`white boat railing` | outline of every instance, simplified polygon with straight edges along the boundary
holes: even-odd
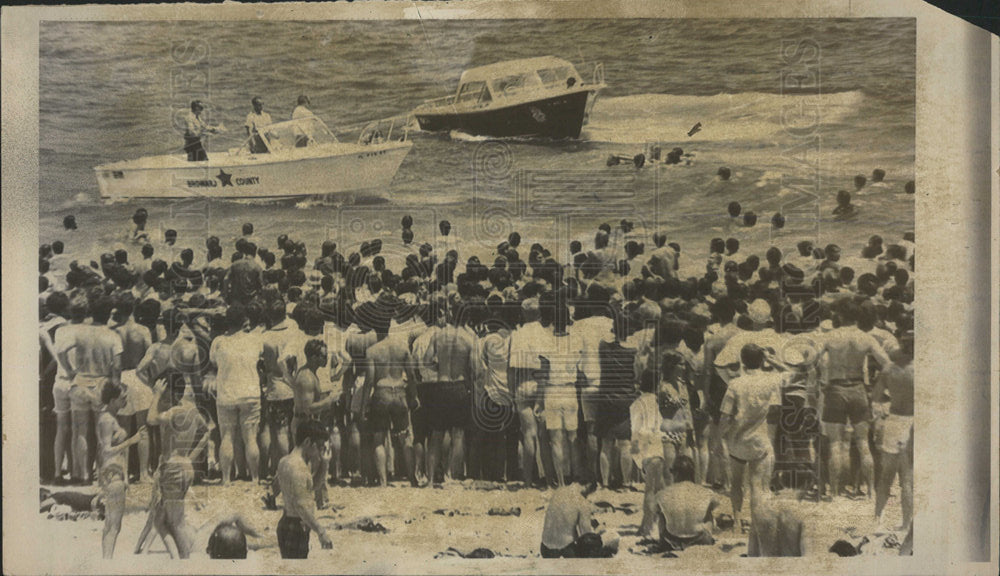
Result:
[[[359,145],[370,145],[393,141],[394,135],[396,136],[395,141],[404,142],[408,140],[409,130],[414,118],[410,115],[399,115],[369,122],[362,129],[359,135],[358,142]]]

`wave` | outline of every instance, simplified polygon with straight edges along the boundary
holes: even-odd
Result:
[[[857,90],[826,94],[787,95],[753,92],[700,96],[661,94],[644,94],[615,97],[598,98],[583,136],[590,141],[617,143],[634,143],[656,141],[679,142],[758,142],[775,137],[794,128],[807,128],[813,124],[824,125],[842,123],[855,116],[865,100],[863,92]],[[701,128],[689,137],[688,132],[699,122]]]

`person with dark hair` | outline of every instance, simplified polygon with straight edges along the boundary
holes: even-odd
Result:
[[[387,450],[387,439],[391,438],[394,446],[403,453],[407,474],[413,487],[417,485],[413,456],[413,440],[408,405],[416,398],[412,361],[406,338],[388,338],[390,320],[387,313],[382,318],[373,319],[377,340],[367,351],[366,376],[362,396],[368,400],[367,409],[370,428],[374,433],[374,459],[380,485],[388,487]],[[440,350],[441,341],[435,339],[431,349],[439,354],[439,361],[451,351]]]
[[[881,469],[876,485],[875,514],[877,525],[883,526],[883,515],[893,481],[898,473],[901,493],[902,524],[900,530],[906,529],[913,517],[913,424],[914,402],[913,332],[906,332],[900,339],[900,349],[893,354],[893,364],[885,368],[878,378],[872,395],[872,399],[881,399],[888,392],[890,403],[878,448],[882,454]]]
[[[305,420],[295,431],[295,448],[280,460],[273,486],[274,496],[283,495],[284,510],[276,531],[280,553],[283,559],[304,559],[308,557],[310,531],[315,531],[323,549],[332,549],[332,544],[324,527],[320,525],[316,517],[312,467],[317,464],[326,447],[328,436],[323,424],[314,420]]]
[[[139,431],[129,437],[118,423],[116,417],[117,412],[124,404],[125,400],[121,386],[116,382],[105,380],[100,391],[99,401],[101,406],[96,425],[98,445],[98,476],[102,499],[105,506],[105,521],[102,539],[103,559],[112,559],[125,510],[126,482],[126,463],[124,454],[128,448],[139,441]]]
[[[768,416],[772,406],[781,406],[781,388],[785,379],[781,373],[763,371],[766,350],[755,344],[749,343],[742,346],[740,356],[743,371],[742,375],[730,381],[721,409],[722,416],[720,426],[723,437],[727,439],[732,473],[731,497],[734,519],[744,528],[742,516],[744,477],[749,471],[750,497],[751,509],[769,490],[774,461],[773,437],[777,426],[768,422]]]
[[[290,451],[290,433],[295,407],[295,397],[293,382],[295,378],[295,372],[289,365],[288,360],[297,356],[303,337],[302,331],[287,319],[285,301],[278,299],[270,303],[266,311],[268,328],[259,334],[264,382],[264,397],[260,443],[262,458],[268,463],[264,466],[267,474],[273,476],[276,470],[277,462]]]
[[[841,301],[838,313],[839,327],[825,334],[819,344],[816,361],[823,357],[828,358],[825,382],[821,382],[824,400],[821,420],[830,443],[830,450],[828,460],[831,497],[838,497],[842,485],[845,468],[850,466],[849,451],[852,437],[860,454],[861,476],[866,482],[870,499],[873,485],[873,463],[868,441],[871,413],[864,384],[865,358],[872,357],[883,370],[892,364],[883,347],[874,336],[861,330],[857,325],[857,319],[860,311],[855,303],[846,299]],[[854,432],[848,434],[847,427],[849,422]]]
[[[248,550],[246,535],[259,538],[260,534],[237,513],[220,521],[214,529],[209,538],[206,549],[206,554],[212,559],[223,559],[227,560],[246,559]]]
[[[89,439],[88,429],[96,418],[100,403],[100,392],[106,382],[121,388],[121,358],[123,350],[122,342],[117,333],[107,326],[114,305],[110,297],[102,295],[92,301],[89,308],[92,321],[91,325],[84,325],[83,320],[86,314],[86,302],[71,302],[72,321],[76,326],[70,334],[74,337],[60,352],[60,361],[69,371],[67,375],[71,379],[70,398],[74,444],[74,476],[79,479],[85,479],[90,476],[96,446]]]
[[[857,215],[857,209],[851,202],[851,193],[845,190],[840,190],[837,194],[837,206],[833,211],[834,219],[840,221],[854,219]]]
[[[263,139],[269,136],[267,128],[272,122],[271,116],[264,109],[264,104],[262,100],[258,95],[251,99],[252,110],[246,117],[245,127],[246,136],[249,140],[249,149],[252,154],[265,154],[269,152],[269,148]]]
[[[257,436],[261,409],[259,380],[257,365],[261,352],[260,342],[244,330],[247,321],[245,308],[238,304],[231,304],[226,311],[227,333],[213,339],[209,353],[209,360],[216,369],[214,384],[217,399],[218,421],[221,434],[220,459],[224,484],[228,484],[231,477],[234,453],[233,436],[240,433],[243,441],[249,476],[255,483],[258,477],[259,451]]]
[[[593,492],[594,483],[587,487],[580,484],[571,484],[555,490],[547,505],[541,539],[540,552],[542,558],[611,558],[618,552],[618,538],[605,536],[603,532],[595,532],[595,522],[592,517],[592,506],[586,497]]]
[[[145,429],[147,412],[152,398],[152,391],[138,376],[136,371],[152,342],[150,331],[135,320],[133,316],[134,305],[129,292],[129,298],[118,301],[113,317],[113,328],[122,340],[123,348],[121,382],[128,392],[126,405],[118,412],[119,420],[129,433],[140,429],[144,430],[137,447],[139,483],[149,480],[150,441]]]
[[[199,100],[193,100],[190,105],[191,110],[185,118],[184,147],[189,162],[207,161],[207,154],[201,138],[207,134],[215,134],[222,130],[222,126],[210,126],[202,120],[201,115],[204,110],[204,104]]]
[[[73,473],[72,461],[71,416],[70,391],[72,383],[68,373],[73,369],[63,364],[59,357],[75,339],[73,332],[83,325],[69,323],[69,299],[65,293],[55,290],[47,296],[45,302],[46,316],[40,321],[39,334],[41,346],[40,362],[43,367],[42,381],[51,384],[51,401],[46,398],[40,398],[40,406],[50,406],[56,418],[53,442],[54,465],[52,469],[52,476],[57,484],[63,484],[63,463],[67,461]],[[47,447],[43,447],[43,457],[46,457]],[[42,465],[43,477],[47,476],[44,472],[46,466]],[[44,393],[45,389],[44,383],[40,391]]]
[[[721,504],[717,494],[713,491],[694,482],[695,474],[695,463],[690,457],[682,455],[677,457],[670,472],[675,482],[658,491],[652,501],[647,503],[647,512],[656,520],[659,531],[659,541],[669,551],[680,551],[690,546],[715,544],[713,535],[716,525],[713,513]]]

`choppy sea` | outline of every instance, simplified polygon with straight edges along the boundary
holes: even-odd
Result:
[[[208,233],[233,238],[244,221],[255,222],[258,235],[270,241],[283,231],[303,240],[315,250],[323,239],[336,236],[347,246],[373,236],[398,237],[400,215],[413,214],[418,240],[432,236],[436,221],[447,217],[471,251],[486,250],[516,228],[527,239],[565,240],[590,234],[596,224],[627,217],[646,230],[661,229],[700,254],[712,236],[737,236],[756,249],[773,243],[787,249],[804,237],[856,249],[874,232],[893,240],[914,227],[913,197],[903,194],[904,182],[913,179],[915,146],[915,20],[909,19],[739,20],[532,20],[268,22],[42,23],[40,34],[39,92],[41,241],[60,239],[63,215],[75,214],[80,227],[73,240],[80,250],[103,251],[118,241],[138,203],[101,205],[92,167],[107,162],[177,151],[183,142],[174,124],[195,97],[210,103],[210,121],[238,129],[258,94],[275,120],[288,117],[299,94],[310,95],[313,110],[345,139],[368,120],[404,114],[423,101],[453,93],[463,69],[509,59],[551,54],[572,61],[586,79],[595,63],[603,64],[607,88],[601,92],[579,141],[488,141],[459,134],[410,133],[414,146],[392,182],[389,201],[265,206],[223,202],[144,202],[153,229],[178,229],[180,244],[199,249]],[[689,166],[606,167],[609,154],[635,155],[651,143],[684,149]],[[838,189],[853,190],[852,177],[885,169],[885,184],[857,193],[858,219],[837,223],[830,218]],[[734,199],[761,217],[753,230],[733,225],[725,208]],[[208,142],[209,154],[235,145],[221,135]],[[775,211],[786,214],[786,228],[771,231],[768,221]],[[731,168],[732,178],[724,183],[715,176],[722,165]],[[687,136],[697,122],[702,131]]]

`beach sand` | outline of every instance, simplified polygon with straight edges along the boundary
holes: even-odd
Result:
[[[327,527],[334,549],[321,550],[316,535],[312,535],[310,560],[322,560],[324,568],[334,572],[389,572],[415,569],[435,571],[456,562],[476,564],[475,572],[513,569],[556,570],[562,561],[541,560],[539,549],[545,506],[553,490],[519,489],[490,483],[466,481],[437,488],[414,489],[400,481],[387,488],[330,487],[329,496],[332,507],[318,512],[319,523]],[[649,555],[636,534],[641,518],[642,492],[599,490],[590,496],[600,528],[621,538],[617,558],[596,562],[625,562],[627,566],[642,566],[649,560],[674,563],[677,568],[734,560],[746,552],[746,537],[737,530],[717,533],[714,546],[697,546],[677,553],[677,559],[663,559],[661,553]],[[235,482],[228,486],[214,485],[194,486],[188,496],[188,522],[197,533],[193,558],[206,559],[205,549],[209,535],[218,520],[238,511],[263,535],[260,539],[250,539],[249,560],[276,566],[280,558],[274,533],[281,512],[266,510],[260,499],[266,488],[246,482]],[[873,501],[839,498],[832,502],[801,501],[797,506],[807,525],[807,556],[831,556],[827,549],[839,538],[855,543],[873,529]],[[126,514],[116,548],[116,559],[128,559],[137,570],[163,568],[168,558],[163,543],[157,538],[141,557],[131,553],[145,521],[150,484],[129,486]],[[43,521],[51,538],[61,544],[53,554],[82,558],[99,558],[103,523],[95,519],[65,520],[50,518]],[[897,487],[886,509],[886,526],[895,526],[901,522]],[[450,547],[467,554],[477,548],[488,548],[496,555],[496,559],[464,559],[446,552]],[[520,516],[495,516],[487,513],[494,508],[520,508]],[[867,545],[866,553],[897,554],[897,549],[882,548],[880,543]],[[358,527],[368,520],[383,526],[387,532],[364,532]],[[787,489],[776,496],[781,499],[795,499],[795,492]],[[721,511],[731,512],[729,499],[723,495]]]

